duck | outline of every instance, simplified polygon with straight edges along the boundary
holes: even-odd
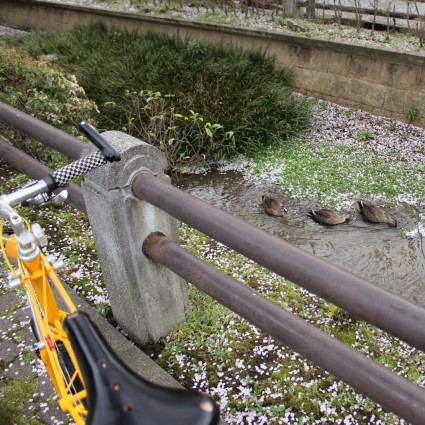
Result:
[[[280,217],[284,215],[285,210],[282,207],[281,202],[277,199],[273,197],[267,195],[263,195],[262,198],[262,205],[266,213],[272,216],[276,216]]]
[[[348,222],[351,218],[350,214],[341,213],[341,214],[333,210],[324,208],[314,209],[310,210],[309,214],[313,219],[319,223],[327,225],[333,225],[342,224]]]
[[[365,219],[370,222],[374,223],[378,223],[387,224],[392,227],[397,227],[397,221],[392,217],[386,214],[387,213],[373,203],[369,201],[359,200],[358,202],[360,209],[360,211]]]

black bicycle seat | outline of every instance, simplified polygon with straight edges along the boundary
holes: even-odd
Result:
[[[91,425],[215,425],[219,423],[219,409],[213,399],[196,391],[163,387],[143,379],[126,366],[112,350],[96,326],[86,314],[81,312],[71,313],[65,320],[64,324],[79,364],[86,385],[88,402],[88,413],[87,423]]]

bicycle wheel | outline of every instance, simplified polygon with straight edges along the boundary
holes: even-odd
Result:
[[[75,367],[68,352],[67,351],[64,344],[60,340],[56,344],[57,348],[57,352],[59,361],[66,384],[68,385],[75,372]],[[78,375],[72,383],[75,393],[77,393],[81,391],[85,388],[79,376]],[[85,403],[85,400],[82,400],[83,404]]]
[[[38,344],[40,341],[38,333],[36,329],[35,322],[34,318],[31,318],[30,321],[30,326],[35,339]],[[40,353],[40,349],[37,347],[35,350],[35,352],[38,358],[41,359]]]
[[[74,420],[76,424],[81,425],[85,424],[88,412],[88,405],[87,394],[85,386],[81,376],[78,372],[67,349],[68,343],[57,340],[54,345],[55,347],[57,356],[56,361],[57,367],[59,368],[62,384],[60,385],[61,389],[57,389],[59,396],[59,404],[62,410],[69,413]]]
[[[75,367],[68,352],[65,347],[64,343],[61,341],[56,341],[56,350],[58,357],[60,367],[65,384],[67,386],[70,384],[71,380],[75,373]],[[72,383],[73,392],[77,393],[81,391],[85,388],[79,376],[77,376]],[[34,318],[30,318],[30,326],[35,338],[37,342],[40,342],[39,334],[38,334]],[[38,358],[41,358],[40,353],[40,349],[37,347],[35,351]],[[82,401],[85,406],[85,400],[82,400]]]

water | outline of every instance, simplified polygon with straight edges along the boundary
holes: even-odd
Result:
[[[263,186],[246,181],[239,173],[233,172],[220,173],[212,172],[205,175],[194,176],[179,183],[180,188],[220,209],[240,218],[251,224],[308,252],[345,269],[354,274],[401,296],[425,308],[425,242],[420,237],[408,238],[401,233],[402,228],[413,228],[417,222],[413,211],[402,207],[392,211],[398,222],[398,229],[385,225],[368,223],[362,219],[355,198],[350,211],[352,220],[347,224],[332,226],[324,226],[313,221],[306,213],[316,205],[303,201],[289,199],[281,192],[272,187]],[[287,211],[284,217],[272,217],[264,213],[261,207],[261,197],[264,193],[280,198]]]

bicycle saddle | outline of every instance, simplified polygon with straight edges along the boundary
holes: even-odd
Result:
[[[88,414],[87,423],[91,425],[190,425],[214,425],[219,423],[219,410],[215,402],[209,397],[195,391],[163,387],[141,378],[124,364],[112,350],[96,326],[86,314],[81,312],[76,312],[71,314],[65,319],[64,324],[79,364],[86,385],[88,402]]]

